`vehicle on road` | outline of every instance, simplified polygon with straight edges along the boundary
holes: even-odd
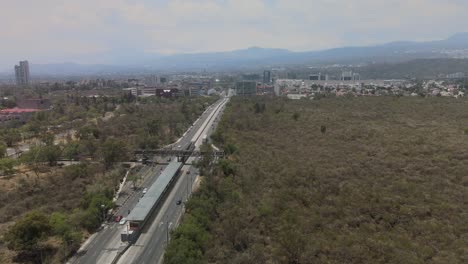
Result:
[[[144,188],[142,192],[144,194],[146,194],[148,189],[146,188]]]
[[[123,216],[121,215],[119,215],[115,217],[115,222],[120,222],[122,220]]]
[[[190,170],[187,170],[186,174],[190,174]]]
[[[183,201],[179,199],[176,203],[178,205],[180,205],[182,202]]]
[[[121,218],[121,220],[119,222],[120,225],[124,225],[126,222],[126,218],[124,217],[125,218]]]

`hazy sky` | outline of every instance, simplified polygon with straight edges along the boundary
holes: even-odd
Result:
[[[19,59],[28,59],[33,63],[42,63],[71,61],[83,63],[109,63],[119,56],[147,53],[161,53],[165,54],[187,52],[224,51],[254,46],[282,48],[293,50],[315,50],[347,45],[368,45],[397,40],[425,40],[442,39],[456,32],[468,31],[468,0],[13,0],[0,0],[0,68],[11,67]]]

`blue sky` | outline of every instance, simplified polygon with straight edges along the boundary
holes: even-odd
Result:
[[[143,56],[148,53],[166,54],[234,50],[253,46],[283,48],[297,51],[316,50],[353,45],[371,45],[398,40],[426,40],[443,39],[457,32],[467,31],[468,0],[190,0],[39,0],[20,0],[10,1],[2,0],[0,12],[0,68],[10,67],[18,60],[27,59],[34,63],[52,63],[70,61],[81,63],[114,63],[127,56]]]

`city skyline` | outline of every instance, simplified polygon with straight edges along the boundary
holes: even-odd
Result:
[[[468,2],[457,0],[443,1],[439,0],[383,1],[357,0],[351,3],[347,1],[255,0],[218,1],[214,0],[186,1],[162,1],[86,0],[72,3],[53,0],[39,1],[19,1],[5,3],[0,13],[5,22],[0,25],[0,32],[4,38],[0,52],[0,69],[9,68],[16,61],[25,58],[36,63],[58,63],[70,61],[78,63],[96,63],[111,64],[118,60],[122,61],[146,55],[227,51],[256,46],[268,48],[284,48],[294,51],[317,50],[345,46],[374,45],[391,41],[406,40],[422,41],[442,39],[454,33],[465,31],[468,26],[468,21],[459,19],[468,11]]]

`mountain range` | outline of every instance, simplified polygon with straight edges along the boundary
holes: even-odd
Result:
[[[456,58],[468,58],[468,33],[459,33],[443,40],[421,42],[405,41],[393,42],[381,45],[357,47],[346,47],[317,51],[295,52],[284,49],[272,49],[253,47],[246,49],[224,52],[166,55],[152,54],[145,56],[138,56],[138,61],[133,61],[129,63],[125,61],[117,61],[112,65],[90,65],[70,63],[56,64],[37,64],[31,63],[31,75],[79,75],[125,73],[139,73],[161,71],[199,71],[203,69],[214,71],[227,70],[240,70],[293,65],[306,65],[317,66],[335,64],[355,64],[395,63],[409,61],[415,59]]]

